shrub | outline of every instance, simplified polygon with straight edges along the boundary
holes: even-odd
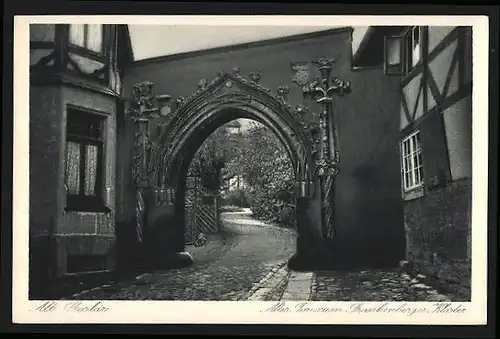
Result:
[[[201,174],[203,185],[214,189],[220,187],[220,178],[241,175],[247,188],[232,190],[221,200],[221,206],[251,207],[255,218],[289,227],[293,227],[295,223],[295,214],[291,206],[294,202],[294,188],[295,178],[294,171],[286,150],[276,137],[273,132],[262,125],[255,125],[244,134],[239,137],[230,136],[222,132],[215,133],[208,138],[204,145],[198,152],[192,164],[195,173]]]
[[[245,190],[241,189],[236,189],[238,190],[230,191],[227,195],[223,200],[223,204],[226,205],[232,205],[240,207],[249,207],[250,205],[248,197],[248,193]]]
[[[246,201],[250,206],[255,218],[289,227],[293,227],[295,221],[294,214],[288,211],[288,206],[294,203],[294,173],[290,160],[284,147],[270,130],[261,125],[253,128],[248,132],[239,157],[234,158],[227,165],[229,172],[241,174],[250,187]]]
[[[234,205],[222,205],[219,209],[220,212],[242,212],[243,210],[242,208]]]

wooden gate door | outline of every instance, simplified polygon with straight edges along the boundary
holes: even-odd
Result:
[[[196,210],[197,216],[197,224],[199,232],[202,232],[206,234],[211,233],[215,233],[219,232],[219,195],[200,190],[199,198],[197,202],[197,206]]]
[[[195,241],[198,234],[196,213],[197,193],[198,180],[197,176],[190,176],[188,175],[186,179],[185,209],[184,215],[185,217],[185,241],[186,245],[192,245]]]

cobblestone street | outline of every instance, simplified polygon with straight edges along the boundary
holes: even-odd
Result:
[[[280,228],[252,219],[251,214],[248,210],[244,212],[223,213],[224,231],[219,235],[210,235],[205,246],[199,247],[188,246],[186,250],[194,256],[194,264],[188,268],[147,273],[138,276],[134,279],[103,286],[78,293],[67,299],[94,300],[240,300],[263,301],[296,300],[330,301],[463,301],[452,295],[448,295],[424,283],[426,277],[421,275],[413,277],[401,272],[396,268],[383,270],[370,269],[346,271],[292,272],[287,268],[286,262],[295,251],[296,235],[294,231]]]
[[[296,244],[296,234],[292,231],[270,226],[252,219],[248,213],[223,213],[224,231],[221,236],[210,236],[205,246],[201,247],[187,246],[186,250],[194,256],[194,264],[190,267],[176,270],[160,271],[143,274],[134,280],[121,282],[111,285],[98,288],[75,295],[70,299],[133,300],[239,300],[248,298],[254,290],[274,275],[272,282],[277,284],[272,291],[274,295],[273,299],[278,300],[283,289],[286,276],[286,261],[294,253]],[[281,273],[281,279],[275,280]],[[273,274],[279,271],[277,275]]]
[[[420,275],[411,278],[408,274],[403,273],[399,273],[397,269],[393,270],[358,270],[346,272],[315,272],[314,279],[312,285],[312,295],[311,300],[316,301],[407,301],[462,301],[452,295],[446,295],[443,291],[439,291],[423,282],[426,276]]]

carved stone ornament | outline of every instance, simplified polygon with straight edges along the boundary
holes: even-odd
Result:
[[[328,90],[328,93],[336,94],[338,96],[343,96],[343,95],[351,93],[351,85],[350,81],[343,81],[336,77],[333,77],[332,82],[332,84]]]
[[[318,59],[313,62],[318,68],[320,70],[324,68],[331,68],[333,63],[336,61],[335,58],[322,58]]]
[[[161,108],[167,105],[171,97],[168,95],[155,95],[153,90],[154,84],[148,80],[134,85],[134,86],[131,92],[131,99],[127,101],[128,106],[125,111],[125,115],[135,121],[146,121],[152,118],[160,117],[161,112]],[[164,110],[163,114],[168,113],[168,110]]]
[[[291,67],[295,74],[292,80],[293,82],[299,86],[303,86],[306,85],[309,80],[309,64],[306,62],[292,62]]]
[[[303,86],[302,90],[304,95],[310,95],[316,92],[316,88],[321,85],[321,80],[319,77],[313,80],[309,83]]]
[[[131,94],[133,102],[140,111],[145,111],[154,108],[155,104],[155,96],[153,90],[154,84],[148,81],[144,81],[135,85],[134,86]]]
[[[176,164],[170,163],[178,158],[168,160],[169,165],[163,164],[162,162],[166,154],[170,154],[170,150],[166,149],[168,144],[177,145],[177,138],[188,130],[189,125],[183,125],[178,129],[174,129],[172,124],[175,124],[178,116],[182,116],[184,121],[191,121],[196,122],[198,115],[201,110],[199,105],[203,102],[210,101],[211,105],[227,105],[227,94],[230,99],[232,104],[246,106],[258,105],[253,98],[255,92],[269,105],[273,107],[279,107],[278,104],[282,105],[293,117],[293,122],[302,134],[295,136],[294,139],[308,140],[308,136],[305,127],[302,114],[298,113],[295,108],[289,108],[288,104],[282,100],[279,100],[271,94],[272,90],[264,87],[248,78],[248,73],[243,76],[229,72],[218,72],[216,77],[210,81],[204,91],[198,91],[185,98],[177,98],[176,103],[176,109],[171,114],[172,118],[165,122],[170,126],[161,134],[148,164],[148,168],[156,171],[155,174],[150,176],[159,182],[165,181],[165,184],[169,184],[169,179],[166,168],[176,167]],[[286,86],[281,86],[277,91],[281,96],[285,96],[291,90]],[[237,87],[236,91],[228,91],[226,86]],[[310,175],[314,175],[314,171],[312,168]],[[176,133],[165,133],[171,130]],[[221,95],[214,95],[220,91]],[[173,174],[177,169],[172,169]],[[174,157],[179,156],[175,152]],[[204,98],[204,100],[197,100],[200,98]],[[186,105],[190,105],[188,110]],[[266,96],[262,93],[268,93]]]
[[[178,97],[175,101],[175,102],[177,106],[178,107],[182,105],[186,101],[185,97],[182,96]]]
[[[156,97],[160,111],[160,115],[164,117],[170,114],[171,113],[171,109],[170,105],[171,97],[170,95],[157,95]]]
[[[258,83],[261,78],[261,73],[259,72],[252,72],[248,74],[250,75],[249,76],[250,80],[256,83]]]
[[[339,152],[338,141],[336,131],[334,124],[334,112],[332,106],[332,95],[341,96],[350,92],[350,83],[342,81],[336,77],[331,78],[330,76],[335,59],[331,58],[322,58],[314,62],[321,74],[321,78],[315,80],[303,88],[304,94],[313,94],[317,102],[323,106],[323,110],[319,115],[319,144],[317,148],[319,153],[316,163],[317,167],[316,172],[318,176],[336,176],[339,170]]]
[[[144,232],[145,224],[145,209],[144,193],[142,189],[138,189],[136,192],[136,228],[137,238],[140,243],[144,242],[143,241]]]
[[[287,96],[290,90],[288,86],[284,85],[286,86],[278,86],[277,89],[277,99],[282,100],[280,101],[286,102],[287,100]]]
[[[320,158],[316,160],[317,169],[316,169],[318,177],[319,176],[336,176],[339,172],[338,162],[335,161],[329,158]]]
[[[207,80],[203,78],[199,81],[198,86],[199,90],[205,90],[208,84]]]
[[[258,82],[249,80],[242,76],[238,74],[233,74],[233,76],[237,78],[240,81],[245,84],[247,84],[253,87],[258,89],[269,93],[273,91],[272,90],[261,85]],[[260,72],[259,75],[260,77]]]
[[[157,136],[161,136],[166,130],[168,126],[165,122],[159,122],[159,123],[156,127],[156,134]]]
[[[168,105],[163,106],[160,110],[160,114],[163,118],[164,117],[168,116],[171,112],[171,107]]]
[[[171,95],[155,95],[153,88],[153,82],[145,81],[134,85],[131,94],[131,99],[127,100],[127,107],[125,111],[126,116],[130,118],[137,125],[134,139],[132,169],[132,174],[136,187],[147,187],[151,171],[148,167],[148,163],[150,160],[152,149],[156,147],[152,142],[148,130],[148,126],[151,119],[169,115],[172,111],[168,105]]]
[[[307,125],[307,129],[312,136],[316,136],[319,132],[320,128],[318,124],[319,123],[312,122],[314,123],[310,123]]]
[[[308,107],[305,105],[300,104],[296,106],[296,110],[299,114],[303,115],[307,114],[308,110]]]
[[[143,147],[142,143],[144,139],[140,131],[135,132],[134,145],[133,153],[132,170],[132,176],[136,184],[140,183],[142,179],[143,167],[142,169],[143,158],[145,155],[143,152]]]

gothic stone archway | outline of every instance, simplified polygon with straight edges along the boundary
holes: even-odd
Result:
[[[296,269],[314,268],[319,262],[326,260],[322,236],[323,223],[322,212],[322,202],[314,199],[316,188],[324,183],[315,179],[311,140],[299,114],[288,105],[279,90],[276,96],[271,95],[269,90],[236,74],[225,73],[220,75],[209,84],[204,84],[198,91],[188,98],[179,100],[177,108],[168,114],[166,121],[161,127],[161,133],[152,150],[147,164],[149,180],[148,194],[144,194],[147,214],[145,221],[145,247],[149,253],[147,261],[158,267],[188,265],[193,259],[185,253],[184,234],[184,207],[185,179],[191,159],[204,140],[219,126],[236,118],[248,118],[261,122],[273,131],[286,148],[295,170],[297,211],[297,251],[289,262],[289,266]]]

